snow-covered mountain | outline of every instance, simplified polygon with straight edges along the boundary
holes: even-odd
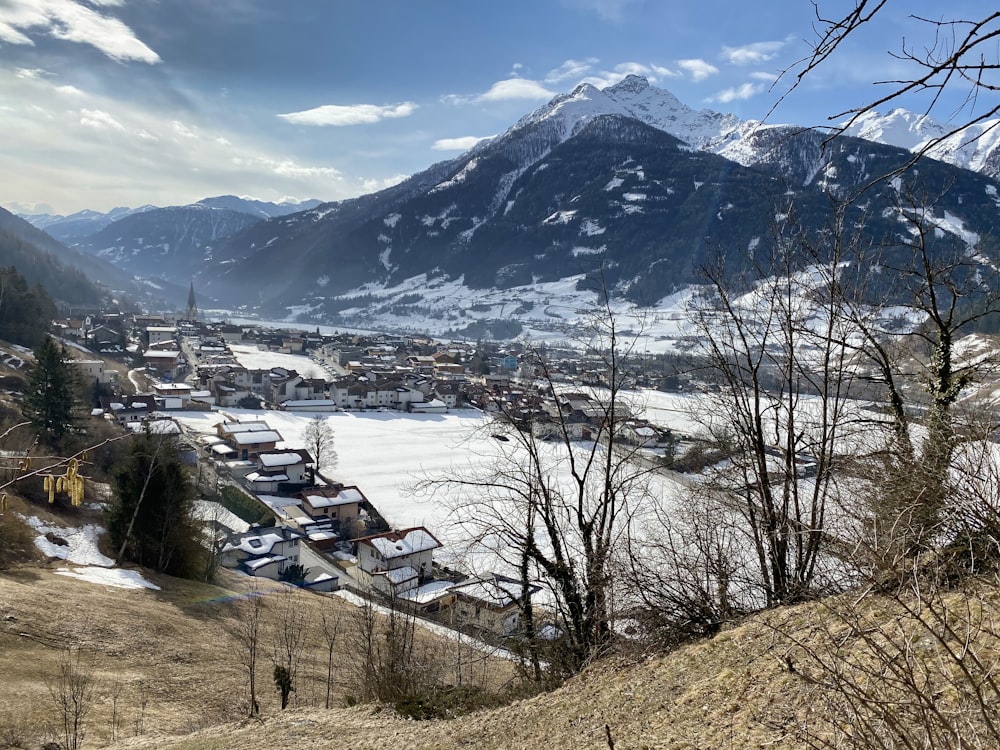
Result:
[[[558,322],[568,288],[584,288],[587,277],[599,275],[615,294],[639,304],[652,304],[698,279],[698,268],[715,252],[736,260],[767,251],[774,234],[792,214],[808,232],[821,232],[830,221],[831,195],[842,197],[910,160],[906,150],[846,136],[826,145],[825,134],[796,127],[741,121],[735,116],[691,109],[643,79],[631,77],[603,90],[584,84],[525,116],[501,134],[450,161],[438,163],[389,190],[258,223],[219,242],[194,284],[212,296],[282,317],[292,312],[320,321],[361,325],[372,320],[439,319],[457,327],[476,319],[536,315]],[[988,178],[929,159],[920,168],[919,178],[928,191],[946,193],[937,207],[949,217],[941,231],[941,243],[963,243],[967,237],[996,236],[998,184]],[[865,215],[858,214],[875,242],[900,234],[895,208],[906,185],[893,181],[866,195]]]
[[[994,178],[1000,176],[1000,119],[989,120],[958,129],[939,122],[927,115],[921,115],[898,108],[884,115],[874,112],[863,113],[844,133],[879,143],[900,147],[915,153],[926,150],[928,156],[962,168],[978,172]]]
[[[152,210],[117,221],[79,244],[141,276],[163,278],[186,290],[191,277],[200,296],[270,316],[302,315],[305,320],[363,326],[376,322],[437,321],[438,329],[504,324],[530,318],[557,325],[595,275],[623,300],[647,306],[677,293],[698,279],[698,270],[712,254],[749,266],[769,251],[776,230],[788,229],[791,216],[805,232],[819,233],[829,226],[832,202],[909,162],[911,149],[935,132],[931,122],[914,123],[903,113],[890,120],[868,119],[870,141],[847,135],[828,143],[826,132],[741,120],[733,115],[692,109],[641,77],[632,76],[602,90],[585,83],[521,118],[503,133],[381,192],[300,210],[223,195],[185,207]],[[935,241],[953,248],[982,240],[978,251],[989,257],[1000,233],[1000,184],[988,176],[930,159],[918,166],[922,189],[942,196],[935,207],[942,219]],[[908,186],[894,180],[868,192],[853,221],[864,225],[873,242],[900,238],[898,205]],[[968,165],[990,163],[986,155]]]

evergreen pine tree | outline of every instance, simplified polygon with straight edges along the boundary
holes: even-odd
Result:
[[[40,439],[50,446],[57,447],[70,429],[76,418],[77,406],[77,385],[75,372],[69,363],[70,359],[65,349],[52,338],[46,336],[34,351],[35,363],[30,370],[23,408],[24,414],[39,432]]]

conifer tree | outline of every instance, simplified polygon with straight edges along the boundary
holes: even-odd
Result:
[[[25,415],[38,431],[41,441],[56,448],[70,429],[76,417],[77,405],[77,385],[74,371],[69,363],[70,359],[64,347],[50,337],[45,337],[34,352],[35,362],[30,371],[23,409]]]

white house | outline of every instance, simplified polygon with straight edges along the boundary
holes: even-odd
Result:
[[[232,535],[222,547],[220,558],[221,564],[228,568],[239,568],[250,575],[278,579],[287,566],[299,563],[301,534],[286,527],[269,527],[267,528],[252,528],[244,533]]]
[[[309,468],[315,463],[308,451],[302,449],[290,450],[270,450],[262,451],[256,455],[256,461],[261,472],[279,472],[285,475],[287,483],[304,485],[313,482]]]
[[[425,527],[415,527],[356,539],[359,580],[386,594],[393,594],[415,588],[431,577],[433,562],[433,551],[441,547],[441,543]]]

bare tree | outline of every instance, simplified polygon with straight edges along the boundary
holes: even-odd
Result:
[[[82,747],[85,735],[85,720],[92,706],[94,682],[91,668],[81,663],[80,654],[67,650],[60,661],[55,676],[46,681],[48,689],[56,708],[61,725],[64,750],[78,750]]]
[[[321,614],[321,621],[320,625],[327,651],[326,689],[325,708],[331,708],[334,661],[334,648],[340,632],[341,620],[341,612],[324,610]]]
[[[938,525],[951,499],[955,449],[976,433],[959,407],[960,401],[997,362],[993,356],[962,356],[959,341],[982,319],[1000,310],[1000,274],[995,265],[984,262],[977,249],[935,238],[941,227],[933,198],[914,195],[901,188],[897,219],[907,228],[890,245],[876,246],[853,243],[849,260],[854,267],[866,269],[848,284],[829,276],[829,286],[838,297],[844,336],[838,343],[851,352],[853,367],[866,373],[870,396],[885,406],[866,420],[870,439],[857,452],[852,470],[868,481],[867,530],[857,542],[857,551],[867,564],[889,575],[901,563],[905,572],[909,558],[937,543]]]
[[[828,508],[837,491],[835,470],[842,434],[851,419],[853,376],[847,362],[849,352],[840,343],[845,337],[840,299],[829,288],[837,273],[820,274],[811,262],[819,254],[807,251],[810,241],[791,221],[787,234],[777,233],[769,250],[750,260],[750,275],[738,281],[722,261],[704,270],[708,283],[692,310],[707,365],[708,406],[699,419],[726,460],[707,468],[698,491],[708,494],[703,502],[737,511],[732,520],[745,548],[751,551],[753,575],[741,574],[744,600],[767,606],[798,601],[816,594],[816,579],[823,559]],[[737,582],[734,570],[722,566],[715,581],[713,599]],[[701,555],[714,549],[709,559],[719,561],[719,550],[735,542],[721,539],[700,550]],[[826,267],[836,269],[841,260],[835,256],[826,260]]]
[[[860,104],[830,116],[831,120],[849,119],[834,132],[841,132],[867,113],[911,95],[924,95],[926,113],[939,105],[946,92],[958,90],[963,98],[957,112],[949,112],[949,121],[954,123],[941,135],[929,140],[920,154],[931,152],[936,145],[972,125],[983,124],[979,131],[970,135],[973,140],[996,126],[989,120],[1000,113],[995,93],[1000,90],[1000,80],[997,76],[1000,64],[997,41],[1000,36],[1000,12],[984,6],[983,12],[968,18],[957,17],[946,8],[937,19],[912,15],[912,19],[924,25],[927,33],[923,38],[902,40],[899,49],[889,54],[913,72],[907,77],[876,82],[882,85],[883,92]],[[828,16],[816,2],[816,37],[810,53],[782,74],[793,82],[787,95],[832,57],[843,53],[847,40],[859,36],[876,16],[886,14],[887,0],[854,0],[844,12],[841,8]]]
[[[519,602],[531,642],[548,619],[561,652],[548,662],[557,670],[574,673],[605,649],[611,640],[616,585],[614,560],[632,509],[647,500],[648,478],[657,468],[642,457],[639,447],[624,440],[624,424],[632,414],[624,394],[642,331],[624,334],[604,292],[599,297],[602,311],[593,319],[586,342],[595,381],[600,380],[600,387],[574,397],[559,388],[552,364],[541,350],[529,359],[540,387],[526,390],[521,399],[500,395],[489,403],[495,418],[478,437],[495,448],[495,460],[488,465],[457,468],[448,476],[426,478],[417,489],[450,495],[455,509],[452,517],[477,557],[491,560],[522,580]],[[531,600],[529,579],[540,581],[547,591],[546,612],[541,616]],[[531,648],[535,676],[540,675],[537,650]]]
[[[289,588],[281,593],[275,629],[272,658],[274,682],[280,694],[282,711],[287,707],[290,695],[295,689],[300,664],[307,637],[306,619],[295,589]]]
[[[256,581],[252,579],[247,592],[235,605],[235,620],[232,631],[237,641],[237,655],[246,672],[248,681],[248,716],[252,718],[259,716],[260,708],[257,700],[256,683],[258,663],[263,632],[263,594],[260,590]]]
[[[416,645],[416,625],[414,615],[402,607],[396,597],[388,597],[384,606],[379,606],[369,597],[359,606],[345,634],[350,640],[350,650],[359,657],[355,661],[357,672],[355,679],[363,698],[393,703],[418,695],[426,688],[436,683],[436,670]]]
[[[303,438],[315,464],[316,471],[321,472],[324,468],[328,471],[333,469],[336,464],[337,456],[334,447],[334,433],[326,419],[321,416],[316,416],[309,422],[303,433]]]

